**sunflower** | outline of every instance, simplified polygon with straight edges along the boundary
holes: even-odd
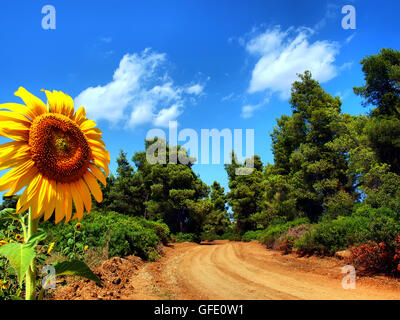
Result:
[[[78,231],[81,229],[82,225],[81,223],[77,223],[75,226],[75,230]]]
[[[33,220],[43,217],[46,222],[55,212],[55,224],[64,219],[66,224],[70,219],[82,219],[85,209],[88,214],[91,209],[91,193],[98,202],[102,202],[102,193],[97,181],[98,180],[105,186],[109,170],[110,156],[101,137],[102,133],[96,126],[95,121],[87,119],[84,107],[80,107],[75,113],[73,99],[64,92],[43,90],[47,97],[47,105],[40,99],[30,93],[25,89],[21,87],[14,93],[24,101],[25,105],[13,103],[0,104],[0,136],[15,140],[0,145],[0,170],[12,168],[0,178],[0,191],[8,191],[4,196],[10,196],[18,192],[26,186],[17,203],[16,212],[21,213],[31,207],[31,213]],[[72,218],[72,203],[74,203],[76,211]]]
[[[18,241],[19,241],[23,238],[21,234],[17,234],[15,237],[15,240]]]

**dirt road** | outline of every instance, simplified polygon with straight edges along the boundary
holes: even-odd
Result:
[[[217,241],[215,244],[207,245],[183,244],[167,249],[167,256],[158,263],[146,265],[139,273],[138,277],[142,279],[141,286],[144,291],[156,293],[159,298],[184,299],[331,299],[400,299],[400,286],[399,282],[384,278],[372,279],[357,279],[355,290],[345,290],[342,286],[342,280],[345,274],[340,273],[345,262],[332,258],[298,258],[293,255],[283,256],[278,252],[266,249],[257,242],[246,243],[240,242]]]
[[[157,262],[141,264],[127,282],[118,296],[107,297],[107,292],[99,292],[95,298],[91,292],[91,298],[144,299],[259,299],[267,300],[276,299],[400,299],[400,281],[386,277],[362,278],[357,278],[355,290],[343,289],[342,280],[345,275],[340,272],[346,263],[335,258],[328,258],[308,257],[300,258],[293,254],[289,255],[283,255],[276,251],[268,250],[257,242],[240,242],[218,241],[212,244],[204,244],[200,245],[192,243],[175,244],[165,248],[165,256]],[[89,298],[83,294],[72,298]],[[107,287],[107,291],[115,290],[111,287]]]

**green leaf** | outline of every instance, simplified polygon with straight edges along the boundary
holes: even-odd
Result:
[[[0,218],[1,220],[10,219],[19,221],[21,217],[21,215],[15,213],[16,210],[12,208],[7,208],[0,211]]]
[[[77,260],[74,260],[70,261],[65,261],[57,263],[53,265],[56,271],[56,275],[72,275],[82,277],[94,281],[98,283],[101,283],[101,281],[84,262]]]
[[[0,255],[6,257],[16,272],[20,285],[21,285],[25,275],[32,261],[35,257],[36,253],[31,244],[23,243],[10,243],[0,247]]]
[[[47,237],[47,233],[45,232],[41,232],[34,235],[33,235],[28,239],[27,244],[29,243],[34,245],[35,246],[41,241],[45,239]]]

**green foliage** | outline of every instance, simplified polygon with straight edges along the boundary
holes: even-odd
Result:
[[[378,54],[365,57],[361,62],[365,80],[365,84],[361,87],[355,87],[353,91],[364,99],[363,106],[372,105],[375,107],[371,112],[371,117],[366,128],[366,133],[370,144],[379,159],[380,162],[389,164],[393,172],[400,174],[400,105],[400,52],[396,50],[383,48]]]
[[[271,248],[276,240],[282,235],[290,229],[288,228],[290,228],[309,223],[309,222],[308,218],[300,218],[295,220],[287,222],[283,224],[272,224],[258,235],[258,240],[263,244],[270,248]]]
[[[199,236],[193,233],[182,233],[178,232],[180,233],[172,234],[171,237],[172,241],[175,242],[179,243],[184,242],[200,242],[200,240]]]
[[[393,243],[400,231],[400,224],[398,214],[390,209],[383,207],[376,209],[366,205],[362,205],[354,211],[351,216],[341,216],[332,220],[327,219],[317,224],[314,224],[313,228],[301,238],[295,241],[294,245],[299,251],[311,253],[316,252],[323,254],[332,254],[337,251],[345,249],[354,245],[359,245],[367,243],[370,241],[383,242],[389,245]]]
[[[221,240],[237,241],[241,241],[242,239],[242,237],[238,234],[236,232],[230,231],[223,234],[218,238]]]
[[[159,256],[154,253],[154,250],[160,242],[167,242],[169,237],[169,229],[165,224],[153,221],[148,221],[143,218],[132,217],[112,212],[93,212],[82,221],[80,230],[76,230],[76,226],[69,224],[55,227],[50,223],[46,223],[45,226],[49,235],[49,240],[56,243],[55,249],[62,254],[74,258],[82,258],[85,246],[91,248],[108,246],[108,251],[109,257],[117,256],[122,257],[128,255],[136,255],[145,259],[154,260]]]
[[[208,195],[209,189],[192,170],[192,163],[196,160],[189,157],[186,150],[179,146],[171,147],[163,140],[157,138],[145,141],[145,151],[135,153],[132,159],[134,166],[129,163],[126,152],[121,151],[117,161],[117,177],[110,180],[111,186],[104,187],[104,203],[97,206],[104,211],[113,211],[132,216],[142,216],[151,220],[162,220],[174,232],[181,231],[200,235],[205,214],[199,212],[198,207],[204,205],[197,202],[205,199]],[[178,221],[178,215],[185,208],[191,208],[185,212],[184,221]],[[147,151],[150,155],[153,150],[154,162],[149,163],[147,159]],[[176,159],[176,164],[169,161]]]
[[[365,82],[364,86],[354,88],[354,92],[365,99],[363,103],[365,106],[371,104],[377,108],[372,111],[373,115],[392,115],[398,112],[396,108],[400,103],[400,89],[399,85],[400,79],[400,53],[398,50],[383,48],[378,54],[365,57],[360,63],[362,64],[362,71],[364,72]]]
[[[69,261],[65,261],[56,263],[53,265],[55,269],[55,276],[66,275],[72,275],[81,277],[94,281],[94,282],[101,283],[101,281],[91,270],[84,262],[77,260],[73,260]]]
[[[245,164],[241,165],[237,162],[236,156],[232,152],[232,163],[224,166],[228,174],[230,191],[227,195],[228,202],[234,212],[233,217],[236,221],[235,232],[240,235],[244,233],[248,230],[253,230],[257,229],[257,221],[252,220],[252,215],[262,212],[263,188],[263,184],[262,163],[259,156],[255,155],[253,159],[246,159]],[[240,169],[246,169],[246,162],[252,161],[254,168],[250,174],[240,175],[235,174],[235,170]]]
[[[259,238],[263,232],[263,230],[258,230],[254,231],[250,230],[251,231],[247,231],[242,237],[242,241],[249,242],[247,241],[258,240]]]
[[[10,243],[0,247],[0,256],[7,258],[17,275],[19,282],[21,286],[24,277],[30,265],[36,254],[34,249],[32,243]]]

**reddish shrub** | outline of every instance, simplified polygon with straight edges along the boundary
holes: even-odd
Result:
[[[287,254],[292,252],[294,242],[294,238],[289,236],[289,237],[284,238],[281,242],[279,246],[279,250],[282,251],[282,254]]]
[[[391,272],[393,271],[393,266],[394,258],[393,253],[384,242],[378,244],[372,241],[371,242],[355,247],[351,247],[351,255],[350,259],[355,268],[362,272],[368,273]]]

